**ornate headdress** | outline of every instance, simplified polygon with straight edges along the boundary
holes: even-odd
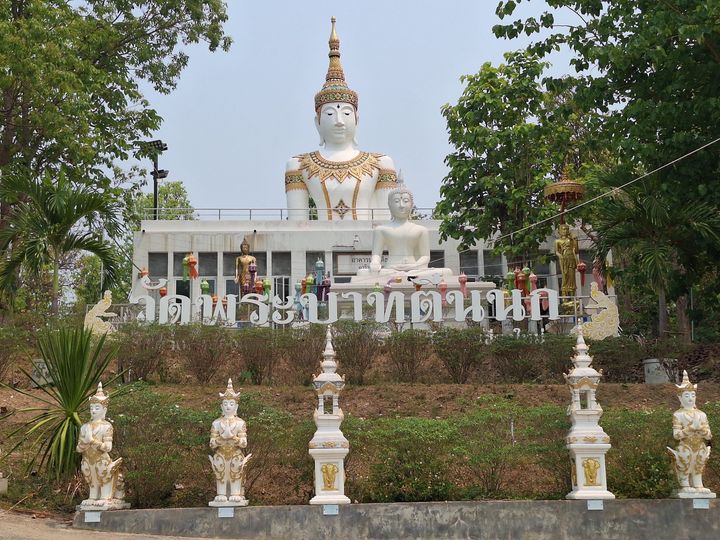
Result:
[[[395,188],[388,192],[388,204],[394,195],[401,193],[405,193],[409,194],[411,201],[411,205],[414,206],[414,197],[412,192],[409,188],[405,183],[401,171],[397,179],[397,183]]]
[[[107,407],[109,402],[109,396],[105,394],[103,390],[102,384],[103,383],[99,382],[95,395],[91,396],[89,399],[90,404],[100,404],[104,407]]]
[[[224,393],[219,393],[219,396],[225,400],[226,399],[236,400],[240,396],[240,392],[234,392],[231,378],[229,377],[227,387]]]
[[[332,26],[329,42],[329,65],[326,77],[326,81],[322,88],[315,96],[315,109],[317,113],[323,104],[334,102],[348,103],[354,106],[357,111],[358,104],[358,97],[357,93],[349,88],[346,83],[343,70],[340,61],[340,41],[335,30],[335,25],[336,19],[332,16],[331,21]]]
[[[686,369],[683,372],[683,377],[682,381],[680,385],[675,385],[677,389],[677,394],[679,395],[686,391],[696,391],[697,387],[697,384],[691,384]]]

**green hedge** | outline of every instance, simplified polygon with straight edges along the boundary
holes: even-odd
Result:
[[[481,395],[461,414],[448,418],[360,418],[347,413],[342,429],[351,444],[346,463],[346,492],[351,499],[361,502],[429,501],[485,499],[561,499],[570,491],[570,459],[563,442],[570,425],[564,407],[553,405],[525,406],[522,397]],[[130,392],[112,402],[109,416],[115,424],[115,454],[124,457],[127,494],[134,507],[205,506],[214,494],[214,483],[208,460],[208,440],[211,421],[219,415],[217,396],[210,395],[204,404],[194,409],[177,406],[172,396],[160,395],[145,383],[134,383]],[[248,466],[247,493],[252,505],[305,504],[313,495],[313,466],[307,447],[315,428],[310,415],[299,419],[266,404],[253,392],[242,392],[238,412],[248,423],[248,450],[254,454]],[[601,422],[613,445],[606,457],[609,489],[619,498],[666,498],[675,484],[665,447],[672,444],[671,409],[647,410],[606,409]],[[44,488],[35,477],[14,480],[10,501],[19,500],[30,492],[39,491],[35,502],[53,508],[68,509],[84,495],[82,486],[71,501],[62,487]],[[706,485],[716,491],[720,488],[720,456],[712,453],[704,476]],[[720,403],[703,404],[715,433],[720,433]],[[309,412],[314,402],[312,390],[307,392]]]

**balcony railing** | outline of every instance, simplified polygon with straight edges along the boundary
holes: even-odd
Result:
[[[157,220],[169,220],[173,221],[186,220],[230,220],[247,221],[251,220],[264,221],[288,220],[289,212],[286,208],[156,208],[144,209],[141,216],[143,220],[154,220],[157,211]],[[375,215],[379,214],[377,219],[384,219],[388,213],[387,209],[362,208],[356,211],[362,216],[370,215],[370,219],[375,219]],[[431,219],[433,208],[415,208],[413,214],[414,219]],[[317,219],[318,209],[313,208],[308,209],[311,220]],[[343,220],[352,221],[352,216],[347,212]],[[333,220],[343,221],[338,215],[334,213]]]

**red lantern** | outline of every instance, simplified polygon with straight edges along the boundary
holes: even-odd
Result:
[[[161,287],[159,290],[160,297],[165,297],[167,294],[167,288],[165,287]]]
[[[261,279],[257,279],[255,283],[255,292],[260,295],[261,294],[263,294],[263,280]]]
[[[217,304],[218,300],[218,298],[216,294],[213,294],[211,298],[212,298],[212,304],[214,308]]]
[[[463,272],[462,271],[458,278],[458,281],[460,286],[460,290],[464,298],[468,297],[467,296],[467,287],[466,289],[467,279],[468,279],[465,273]]]
[[[585,272],[587,268],[587,266],[585,262],[581,260],[580,261],[577,265],[577,269],[580,274],[581,280],[581,286],[585,286]]]
[[[195,279],[199,277],[199,273],[197,267],[197,263],[198,263],[197,259],[194,255],[190,254],[188,257],[189,274],[191,279]]]

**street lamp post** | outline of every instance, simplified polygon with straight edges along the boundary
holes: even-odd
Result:
[[[168,177],[169,171],[158,168],[158,159],[159,155],[168,149],[168,145],[161,140],[154,140],[144,144],[150,150],[153,161],[153,170],[151,174],[153,178],[153,219],[158,220],[158,184],[159,180]]]

